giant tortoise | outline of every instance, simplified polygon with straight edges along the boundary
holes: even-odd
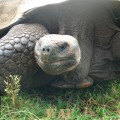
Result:
[[[35,6],[30,7],[30,2],[33,3],[33,0],[29,1],[25,0],[16,0],[16,3],[14,0],[3,2],[5,0],[1,0],[0,3],[1,14],[0,29],[1,36],[0,45],[0,90],[3,91],[5,87],[4,82],[5,77],[11,74],[15,74],[22,75],[22,81],[21,86],[24,88],[31,87],[38,87],[41,85],[49,83],[51,85],[55,87],[62,88],[82,88],[90,86],[95,82],[107,80],[114,80],[120,78],[120,54],[119,47],[120,43],[119,22],[119,1],[102,1],[100,2],[92,0],[87,1],[73,0],[75,1],[69,0],[58,4],[44,5],[44,3],[42,7],[40,0]],[[11,8],[8,10],[7,8]]]

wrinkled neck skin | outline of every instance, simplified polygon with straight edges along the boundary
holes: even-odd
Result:
[[[93,56],[93,47],[94,31],[94,27],[91,21],[87,15],[87,12],[84,10],[79,11],[81,12],[75,11],[74,10],[72,11],[68,10],[68,14],[67,11],[62,18],[64,18],[61,20],[60,18],[59,25],[59,33],[61,34],[65,34],[70,35],[74,37],[78,40],[80,46],[81,52],[81,60],[79,65],[73,70],[69,72],[62,74],[62,77],[69,83],[75,82],[79,82],[83,80],[88,74],[90,68],[91,60]]]

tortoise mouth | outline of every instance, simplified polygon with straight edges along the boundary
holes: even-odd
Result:
[[[58,75],[63,73],[69,71],[73,70],[75,67],[76,69],[76,67],[78,64],[77,65],[75,60],[68,60],[64,61],[66,60],[60,61],[62,60],[54,62],[48,63],[43,63],[42,61],[42,64],[40,63],[37,64],[42,68],[42,70],[48,74],[54,75]]]

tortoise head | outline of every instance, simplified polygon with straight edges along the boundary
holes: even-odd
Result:
[[[58,35],[52,34],[50,35],[46,35],[39,40],[36,44],[35,49],[35,58],[38,64],[46,73],[54,75],[58,75],[68,71],[70,71],[76,68],[80,61],[81,57],[81,53],[80,48],[78,42],[74,37],[67,35]]]

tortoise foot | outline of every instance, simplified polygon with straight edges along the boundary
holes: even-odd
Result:
[[[74,88],[74,85],[72,84],[70,84],[63,80],[55,80],[57,81],[53,81],[55,82],[51,84],[52,87],[59,88]]]
[[[88,77],[82,81],[75,83],[70,83],[64,80],[58,80],[54,81],[51,85],[52,87],[61,88],[85,88],[91,86],[93,84],[93,80],[89,77]]]

